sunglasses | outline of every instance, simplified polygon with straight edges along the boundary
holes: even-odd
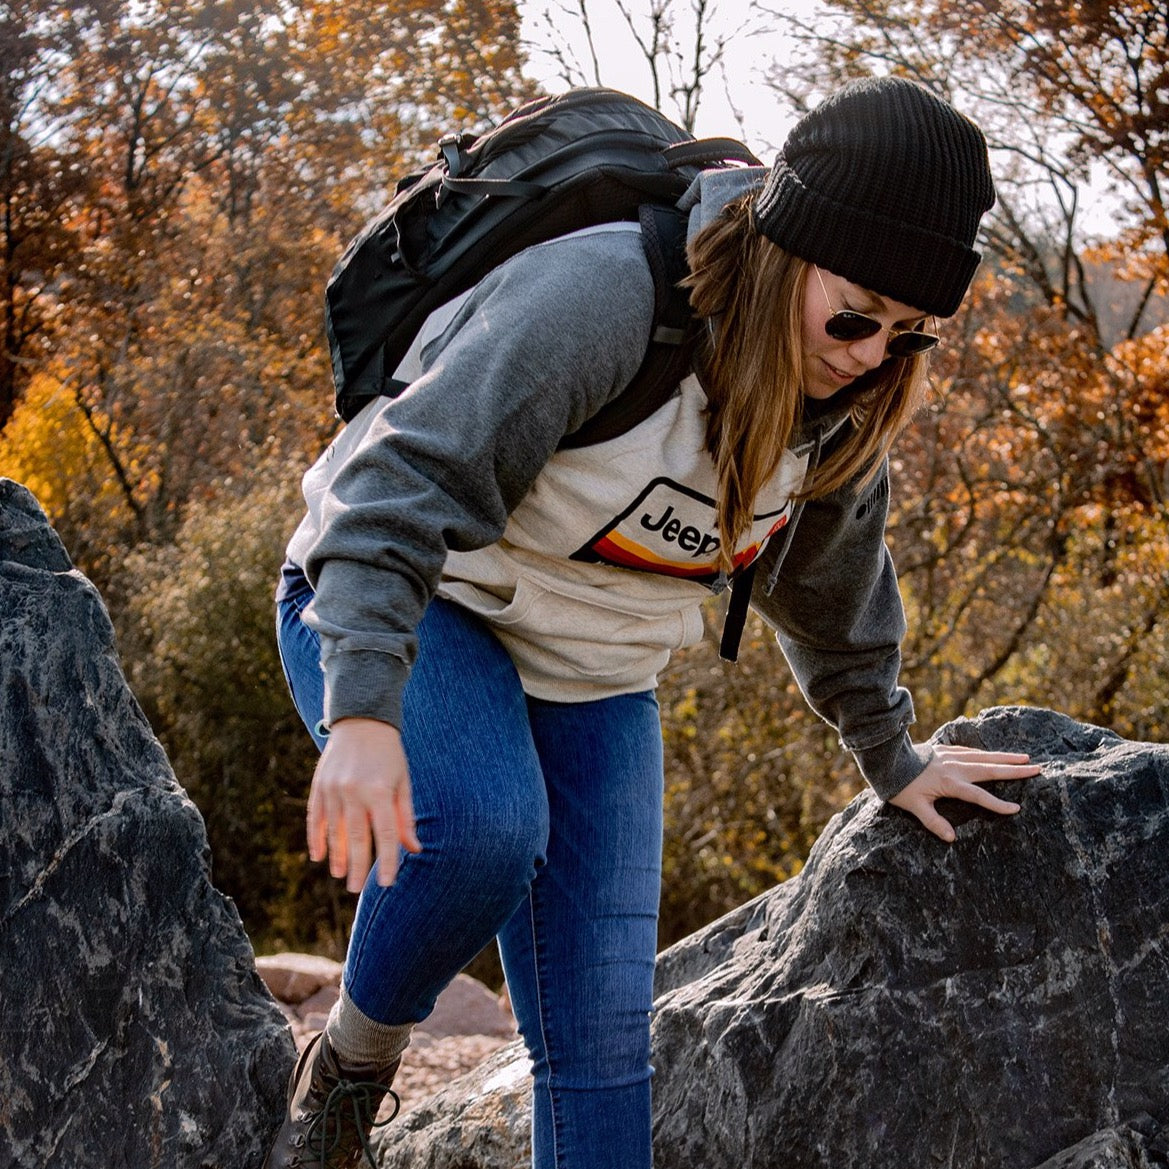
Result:
[[[924,331],[924,321],[911,329],[887,329],[871,316],[850,310],[835,310],[829,297],[818,266],[813,265],[831,314],[825,323],[825,332],[835,340],[850,343],[870,338],[881,332],[889,333],[886,351],[891,357],[908,358],[928,351],[939,343],[939,336]]]

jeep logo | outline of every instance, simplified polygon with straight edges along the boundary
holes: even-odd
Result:
[[[668,543],[676,542],[680,549],[689,553],[695,558],[716,554],[720,542],[717,535],[703,531],[689,524],[685,524],[675,516],[673,505],[668,505],[660,516],[655,517],[648,512],[642,515],[640,521],[641,527],[650,532],[659,533],[662,540]]]

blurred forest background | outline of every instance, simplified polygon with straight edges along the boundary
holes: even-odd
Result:
[[[285,540],[300,516],[298,478],[335,430],[322,321],[323,284],[346,242],[449,127],[481,128],[539,90],[516,4],[507,0],[70,0],[0,1],[0,473],[28,485],[110,607],[129,679],[209,828],[217,884],[234,897],[257,947],[340,948],[352,900],[303,855],[303,805],[315,755],[288,699],[273,642],[272,593]],[[543,84],[606,83],[636,90],[691,126],[707,96],[733,80],[727,53],[782,27],[792,48],[782,61],[757,60],[777,111],[793,117],[848,76],[894,71],[923,81],[976,117],[989,135],[1000,198],[987,226],[981,275],[934,360],[931,403],[897,448],[890,535],[909,612],[904,679],[915,694],[922,739],[944,721],[1004,701],[1047,705],[1137,738],[1162,741],[1169,702],[1169,327],[1169,164],[1169,14],[1162,0],[1080,4],[1064,0],[847,0],[817,9],[732,0],[563,0],[541,6]],[[822,826],[862,785],[831,731],[808,713],[771,638],[751,625],[739,667],[719,664],[713,639],[676,658],[660,690],[667,752],[667,853],[661,934],[664,945],[798,870]],[[635,47],[638,78],[607,65],[613,14]],[[744,117],[723,128],[771,155],[778,143]]]

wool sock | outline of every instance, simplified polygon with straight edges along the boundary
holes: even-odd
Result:
[[[398,1061],[408,1045],[413,1024],[384,1024],[371,1019],[359,1009],[342,985],[340,997],[330,1012],[325,1031],[330,1045],[342,1064],[354,1068],[376,1067],[379,1071],[388,1069]]]

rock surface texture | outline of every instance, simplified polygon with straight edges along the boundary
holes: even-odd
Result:
[[[11,481],[0,480],[0,883],[0,1009],[4,1025],[0,1066],[0,1168],[31,1169],[249,1169],[260,1164],[279,1115],[295,1049],[283,1016],[256,973],[252,951],[233,904],[212,887],[203,821],[174,779],[167,760],[122,677],[105,608],[92,585],[76,572],[31,494]]]
[[[939,740],[1028,752],[1045,767],[1042,777],[997,788],[1023,804],[1019,815],[1004,820],[952,802],[943,806],[959,833],[948,847],[909,818],[864,793],[828,825],[801,874],[667,951],[660,960],[654,1037],[656,1165],[729,1169],[1146,1169],[1169,1164],[1169,747],[1131,742],[1043,709],[997,708],[941,728]],[[521,1169],[527,1156],[526,1059],[514,1044],[390,1127],[379,1137],[381,1165],[396,1169]]]

